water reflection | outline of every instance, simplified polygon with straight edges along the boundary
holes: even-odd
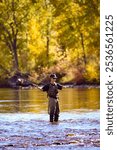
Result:
[[[47,108],[48,102],[47,98],[46,93],[36,89],[30,90],[22,90],[4,89],[0,89],[0,111],[1,113],[6,112],[4,113],[15,112],[31,112],[36,113],[43,112],[47,112]],[[91,109],[96,110],[94,109],[99,109],[100,101],[99,103],[100,95],[100,89],[98,88],[79,88],[81,89],[73,88],[66,88],[68,89],[63,89],[60,93],[60,106],[61,112],[67,111],[71,111],[79,109]]]
[[[84,88],[86,89],[82,88],[80,89],[66,89],[61,93],[61,97],[62,101],[61,100],[61,105],[63,109],[63,110],[74,109],[99,109],[99,101],[100,97],[98,96],[100,96],[99,91],[100,93],[99,89],[92,88],[90,89]]]

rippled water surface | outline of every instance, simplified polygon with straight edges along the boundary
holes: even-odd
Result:
[[[22,90],[4,89],[0,89],[0,112],[3,113],[7,113],[14,112],[12,113],[19,112],[31,112],[36,113],[47,112],[47,108],[48,102],[47,98],[46,93],[43,92],[37,89],[29,90]],[[64,90],[60,91],[60,101],[59,99],[60,104],[61,112],[70,111],[81,109],[90,109],[94,110],[99,109],[99,88],[79,88],[81,89],[73,88],[68,88],[66,89],[62,89]]]
[[[36,89],[28,90],[0,89],[0,150],[39,150],[37,149],[44,150],[63,150],[61,149],[68,150],[99,150],[100,144],[100,138],[99,134],[100,130],[99,113],[100,115],[99,108],[99,88],[67,88],[60,91],[60,98],[59,102],[61,111],[59,121],[58,123],[49,123],[48,119],[47,108],[48,103],[46,94],[41,91]]]

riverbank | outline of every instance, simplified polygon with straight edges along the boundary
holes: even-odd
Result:
[[[62,112],[60,116],[60,122],[51,124],[48,120],[48,115],[46,114],[23,113],[6,113],[0,114],[0,147],[1,149],[14,150],[45,150],[49,149],[50,150],[62,150],[60,149],[69,150],[99,150],[100,145],[99,134],[99,111],[94,111],[90,110],[80,111],[76,110],[72,112]]]
[[[29,78],[24,76],[22,77],[21,75],[21,77],[17,75],[18,76],[14,76],[8,79],[4,79],[0,78],[0,88],[19,88],[20,85],[20,87],[29,88],[33,88],[37,87],[37,85],[41,86],[48,83],[49,82],[49,78],[46,78],[44,79],[40,82],[35,79],[35,82],[28,79]],[[62,83],[60,79],[57,81],[65,87],[72,88],[76,87],[77,88],[81,88],[85,87],[83,88],[87,87],[85,88],[90,87],[99,87],[100,85],[101,84],[97,81],[78,81],[80,82],[74,81],[75,82],[71,81],[63,82],[62,80]],[[19,79],[23,79],[24,81],[26,81],[21,84],[19,84],[19,80],[20,81]]]
[[[62,84],[64,88],[100,88],[100,85],[98,84],[82,84],[78,85],[74,84],[68,84],[60,83]],[[34,87],[30,86],[26,86],[28,87],[22,87],[22,89],[28,89],[37,88],[37,86],[32,86]],[[7,83],[6,85],[0,85],[0,88],[12,88],[14,87],[10,87]],[[40,89],[43,85],[41,84],[39,85]],[[17,88],[18,90],[18,87]],[[21,87],[20,86],[20,88],[21,88]]]

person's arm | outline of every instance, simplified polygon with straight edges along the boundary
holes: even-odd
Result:
[[[43,86],[42,89],[44,91],[48,91],[49,88],[49,84],[47,84]]]
[[[63,90],[62,89],[63,86],[61,84],[57,83],[57,86],[59,90]]]

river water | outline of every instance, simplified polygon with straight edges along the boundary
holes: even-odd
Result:
[[[100,128],[100,114],[99,110],[100,104],[100,88],[66,88],[61,91],[59,96],[60,110],[61,111],[59,121],[58,123],[49,123],[49,117],[47,113],[48,104],[47,95],[43,92],[37,89],[26,90],[4,89],[0,89],[0,149],[3,150],[39,150],[37,149],[44,150],[56,150],[54,149],[60,150],[64,149],[65,150],[99,150],[100,144],[100,134],[99,136]]]

